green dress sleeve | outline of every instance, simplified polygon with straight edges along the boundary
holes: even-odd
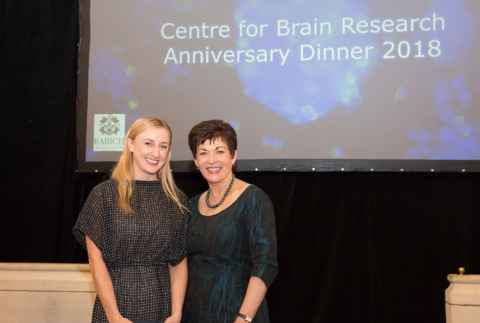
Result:
[[[267,194],[260,189],[257,189],[251,201],[252,205],[249,213],[248,221],[249,247],[251,256],[252,266],[251,276],[259,277],[265,283],[268,288],[274,280],[278,272],[277,249],[276,229],[275,222],[274,209],[271,201]]]

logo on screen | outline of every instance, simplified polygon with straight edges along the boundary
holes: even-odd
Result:
[[[93,139],[94,143],[93,148],[94,151],[122,151],[123,147],[123,143],[125,131],[125,114],[94,114],[94,134]]]

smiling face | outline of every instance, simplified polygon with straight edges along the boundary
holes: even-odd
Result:
[[[236,151],[232,154],[229,150],[227,144],[220,138],[215,138],[211,140],[206,140],[202,143],[198,145],[194,162],[199,169],[202,175],[207,181],[210,184],[220,184],[228,181],[231,177],[233,170],[233,166],[236,160]]]
[[[166,128],[149,126],[142,132],[133,139],[128,138],[128,150],[132,153],[134,177],[135,180],[159,180],[159,172],[165,164],[170,159],[170,134]]]

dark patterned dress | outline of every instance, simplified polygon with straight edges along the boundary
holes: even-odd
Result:
[[[255,276],[261,278],[265,283],[267,287],[272,283],[278,271],[276,243],[275,222],[273,207],[269,197],[258,187],[250,185],[233,204],[223,211],[213,216],[204,216],[199,213],[198,204],[200,195],[192,198],[190,204],[191,212],[187,237],[189,276],[187,292],[182,320],[183,323],[233,323],[243,301],[250,277]],[[254,323],[263,323],[270,322],[266,300],[265,299],[258,310],[254,319]]]
[[[131,206],[137,212],[133,215],[128,215],[118,207],[116,185],[112,179],[96,185],[89,195],[73,229],[74,236],[85,248],[85,234],[89,237],[101,251],[111,277],[118,306],[121,314],[131,320],[163,320],[171,314],[170,278],[168,264],[177,265],[186,255],[185,235],[187,226],[187,216],[180,213],[179,209],[165,194],[159,181],[135,181]],[[108,322],[99,298],[96,298],[91,322]]]

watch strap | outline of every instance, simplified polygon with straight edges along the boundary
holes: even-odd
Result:
[[[239,312],[237,315],[246,322],[251,323],[253,320],[253,318],[245,314]]]

